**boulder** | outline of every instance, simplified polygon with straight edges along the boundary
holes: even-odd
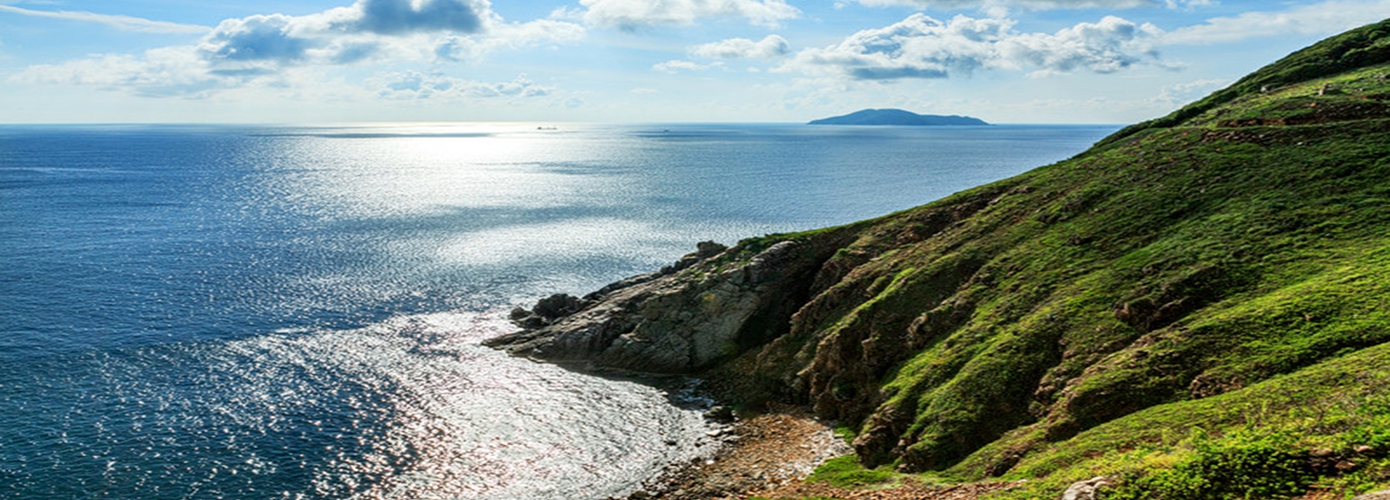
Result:
[[[713,241],[705,241],[697,243],[697,250],[696,255],[701,259],[705,259],[719,254],[728,249],[728,247]]]
[[[1061,498],[1063,500],[1096,500],[1100,498],[1099,489],[1114,485],[1112,479],[1105,476],[1100,476],[1087,480],[1078,482],[1071,485],[1065,490]]]
[[[536,315],[548,320],[552,320],[573,314],[582,308],[582,301],[577,297],[562,293],[558,293],[542,299],[537,303],[532,312]]]

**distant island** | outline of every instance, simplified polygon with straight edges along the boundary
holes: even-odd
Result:
[[[966,116],[923,115],[900,109],[866,109],[845,115],[809,121],[809,125],[888,125],[911,126],[976,126],[989,124],[980,119]]]

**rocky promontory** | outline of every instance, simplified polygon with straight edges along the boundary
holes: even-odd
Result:
[[[1390,20],[1345,33],[1299,51],[1165,117],[1127,127],[1073,158],[884,217],[835,228],[747,239],[730,248],[708,243],[663,270],[621,281],[584,297],[554,296],[513,316],[523,330],[488,342],[520,355],[582,367],[699,375],[740,408],[775,402],[808,406],[822,419],[838,421],[851,437],[858,466],[839,468],[842,479],[925,473],[944,481],[1009,481],[1011,498],[1057,498],[1074,485],[1109,498],[1331,498],[1390,488],[1390,226]]]
[[[699,243],[698,251],[659,271],[613,283],[581,298],[558,294],[541,300],[532,310],[513,310],[512,319],[524,330],[487,341],[487,345],[521,355],[558,363],[579,363],[588,367],[658,373],[692,373],[729,359],[784,333],[789,319],[810,292],[810,278],[838,248],[833,238],[822,241],[782,241],[764,248],[739,247],[734,253],[714,242]]]

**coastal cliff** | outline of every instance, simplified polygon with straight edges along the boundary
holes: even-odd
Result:
[[[520,355],[596,368],[703,375],[743,405],[774,401],[811,404],[817,414],[848,426],[861,467],[900,472],[932,471],[949,480],[1030,479],[1004,496],[1054,496],[1072,482],[1104,474],[1115,498],[1287,498],[1313,491],[1358,492],[1390,486],[1390,204],[1390,23],[1384,21],[1320,42],[1166,117],[1128,127],[1069,160],[898,213],[837,228],[748,239],[729,249],[707,244],[668,269],[610,285],[583,298],[557,296],[513,315],[526,329],[488,342]]]

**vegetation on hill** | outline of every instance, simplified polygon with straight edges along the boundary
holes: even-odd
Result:
[[[1390,484],[1390,201],[1390,21],[1321,41],[1167,117],[1126,128],[1075,158],[897,214],[846,228],[749,240],[734,249],[752,252],[782,240],[811,241],[850,231],[855,237],[823,265],[814,294],[792,317],[786,335],[715,370],[748,399],[808,397],[820,415],[849,423],[858,432],[854,442],[861,464],[969,481],[991,477],[1039,479],[1007,496],[1055,495],[1070,482],[1104,474],[1122,479],[1113,491],[1120,498],[1201,498],[1292,497],[1317,488],[1354,492]],[[748,375],[771,377],[780,383],[753,386]]]
[[[497,341],[527,355],[629,368],[700,372],[747,406],[770,400],[811,403],[819,415],[839,421],[851,431],[859,465],[839,460],[817,478],[842,483],[891,481],[891,474],[925,473],[937,480],[1030,479],[1002,495],[1023,498],[1054,497],[1072,481],[1106,475],[1114,498],[1289,498],[1317,490],[1340,494],[1390,487],[1390,182],[1390,20],[1348,32],[1289,56],[1168,117],[1128,127],[1074,158],[902,212],[838,228],[749,239],[730,249],[693,254],[672,268],[610,286],[573,303],[573,311],[542,319],[546,326]],[[632,353],[657,353],[660,361],[632,361]]]

